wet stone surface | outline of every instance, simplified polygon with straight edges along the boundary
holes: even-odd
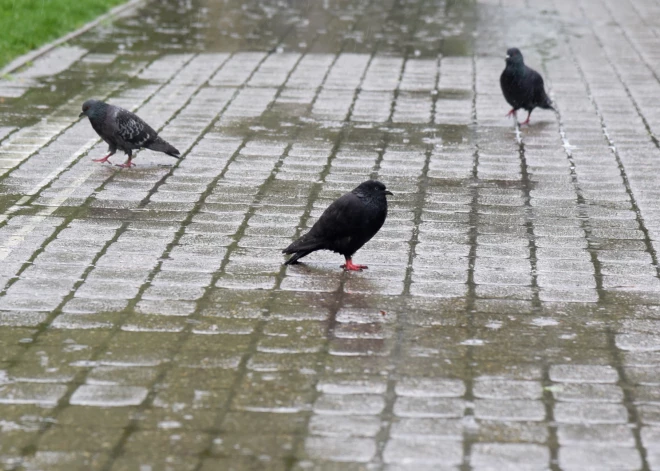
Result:
[[[658,258],[660,177],[657,172],[660,114],[651,97],[660,95],[656,3],[649,0],[554,0],[539,7],[528,1],[243,2],[149,1],[61,46],[0,81],[0,464],[7,470],[547,470],[660,470],[660,297]],[[280,250],[311,226],[333,199],[367,178],[379,178],[394,192],[386,225],[355,257],[371,268],[359,273],[342,273],[338,254],[316,252],[299,265],[285,268]],[[136,111],[185,155],[180,161],[149,151],[139,152],[130,171],[93,163],[105,150],[87,121],[78,120],[81,102],[93,96]],[[531,126],[514,129],[498,85],[505,49],[515,44],[522,49],[528,64],[542,72],[558,112],[534,111]]]

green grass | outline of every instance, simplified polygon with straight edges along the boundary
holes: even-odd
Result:
[[[0,69],[13,59],[48,42],[52,41],[78,28],[109,10],[115,6],[128,0],[0,0]]]

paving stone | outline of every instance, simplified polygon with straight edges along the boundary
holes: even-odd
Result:
[[[543,446],[530,444],[477,443],[474,447],[470,462],[471,466],[475,469],[481,470],[530,469],[547,469],[550,456],[549,450]]]
[[[81,385],[73,394],[69,402],[73,405],[87,405],[103,407],[118,407],[136,405],[140,405],[147,395],[148,389],[141,387],[118,386],[108,385]]]

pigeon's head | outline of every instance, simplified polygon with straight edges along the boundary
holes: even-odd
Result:
[[[369,180],[360,184],[353,192],[359,196],[369,196],[367,197],[380,196],[385,197],[385,195],[392,195],[392,193],[386,189],[386,186],[382,183],[378,181],[374,180]]]
[[[517,65],[520,64],[524,64],[522,52],[517,48],[511,48],[507,50],[506,61],[507,64],[513,64]]]
[[[98,115],[104,110],[105,103],[99,100],[91,99],[84,102],[82,106],[82,111],[79,116],[80,117],[86,116],[91,117]]]

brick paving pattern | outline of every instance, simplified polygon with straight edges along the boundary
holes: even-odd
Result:
[[[195,470],[386,470],[660,470],[660,283],[659,278],[660,198],[660,112],[655,97],[660,96],[660,5],[654,0],[479,0],[475,2],[413,0],[277,3],[193,0],[189,2],[150,2],[112,22],[104,23],[0,81],[0,463],[6,470]],[[369,178],[380,178],[394,193],[385,227],[354,258],[371,267],[362,273],[343,273],[341,256],[321,251],[306,258],[304,265],[285,267],[280,250],[311,226],[331,200]],[[77,119],[82,101],[93,96],[137,112],[185,155],[180,161],[149,151],[139,152],[130,171],[91,162],[106,151],[86,120]],[[514,129],[498,84],[506,47],[520,46],[527,63],[541,72],[558,111],[535,110],[531,126]]]

